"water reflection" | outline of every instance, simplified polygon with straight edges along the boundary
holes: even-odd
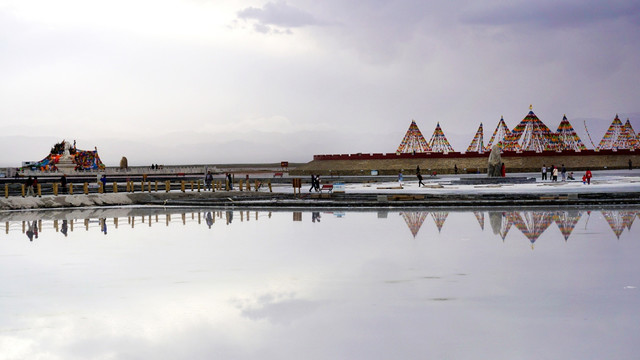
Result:
[[[276,211],[223,208],[132,208],[0,213],[0,359],[51,358],[57,359],[142,358],[210,358],[213,353],[224,359],[340,358],[367,359],[411,358],[434,359],[635,358],[640,320],[637,305],[640,294],[638,226],[633,224],[640,208],[499,208],[466,210],[444,209],[350,211],[325,209]]]
[[[110,227],[117,231],[121,218],[125,218],[131,229],[144,225],[150,227],[163,223],[166,227],[178,224],[186,225],[194,223],[206,225],[208,229],[216,230],[217,220],[222,220],[221,224],[233,225],[235,215],[241,223],[263,218],[270,219],[273,211],[220,209],[200,210],[164,209],[121,209],[36,212],[8,212],[0,214],[0,223],[5,221],[5,234],[15,231],[21,231],[32,243],[43,231],[49,233],[51,229],[67,238],[74,230],[74,222],[82,221],[86,232],[96,227],[106,236]],[[474,222],[469,215],[473,214],[481,232],[485,232],[485,217],[488,217],[491,232],[502,240],[506,240],[513,227],[529,241],[532,247],[544,232],[554,225],[559,230],[557,235],[567,242],[577,225],[583,219],[585,231],[589,228],[589,221],[592,215],[599,214],[604,218],[616,239],[620,239],[625,230],[630,231],[635,219],[640,213],[639,209],[623,209],[583,210],[571,208],[567,210],[563,209],[546,210],[516,209],[478,211],[446,211],[442,210],[426,211],[398,211],[413,238],[418,238],[426,219],[430,217],[438,233],[442,232],[449,216],[454,213],[456,217],[466,217],[470,225]],[[314,223],[321,223],[323,212],[340,219],[348,214],[343,211],[327,211],[313,210],[308,212],[296,211],[291,212],[293,222],[303,222],[305,218]],[[376,211],[376,217],[383,227],[390,211]]]

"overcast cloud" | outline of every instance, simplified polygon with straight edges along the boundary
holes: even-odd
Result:
[[[0,166],[17,166],[23,160],[41,160],[56,141],[77,139],[79,148],[90,149],[97,146],[106,165],[116,165],[123,155],[133,164],[151,164],[310,161],[315,153],[394,152],[413,118],[428,139],[438,121],[457,152],[465,150],[482,121],[487,142],[501,115],[511,129],[527,114],[529,105],[549,127],[555,129],[565,113],[587,144],[584,122],[597,143],[617,112],[640,130],[638,98],[640,87],[640,2],[636,1],[492,1],[476,2],[382,1],[348,2],[331,0],[323,1],[88,1],[0,0],[0,160]]]

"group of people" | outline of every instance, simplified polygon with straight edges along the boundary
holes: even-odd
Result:
[[[544,180],[558,181],[558,174],[560,173],[562,181],[566,181],[567,177],[567,172],[566,168],[564,164],[562,164],[561,169],[558,169],[554,164],[547,168],[543,163],[541,170],[542,176],[541,174],[541,179]]]
[[[573,171],[567,173],[567,170],[564,164],[562,164],[560,169],[553,165],[546,167],[543,163],[541,170],[541,178],[543,181],[548,179],[554,182],[558,182],[558,176],[560,173],[561,181],[571,180],[575,180]],[[583,176],[582,180],[584,184],[589,184],[593,173],[589,170],[587,170]]]
[[[317,192],[321,191],[320,190],[320,175],[311,174],[311,186],[309,190],[310,193],[313,189],[314,190]]]

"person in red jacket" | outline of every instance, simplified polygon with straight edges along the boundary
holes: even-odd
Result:
[[[592,177],[592,173],[589,169],[587,170],[586,171],[585,175],[587,182],[587,184],[590,184],[590,181]]]

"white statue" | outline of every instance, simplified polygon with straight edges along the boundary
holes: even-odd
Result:
[[[64,151],[63,156],[65,157],[69,157],[70,155],[71,144],[65,140],[64,141]]]

